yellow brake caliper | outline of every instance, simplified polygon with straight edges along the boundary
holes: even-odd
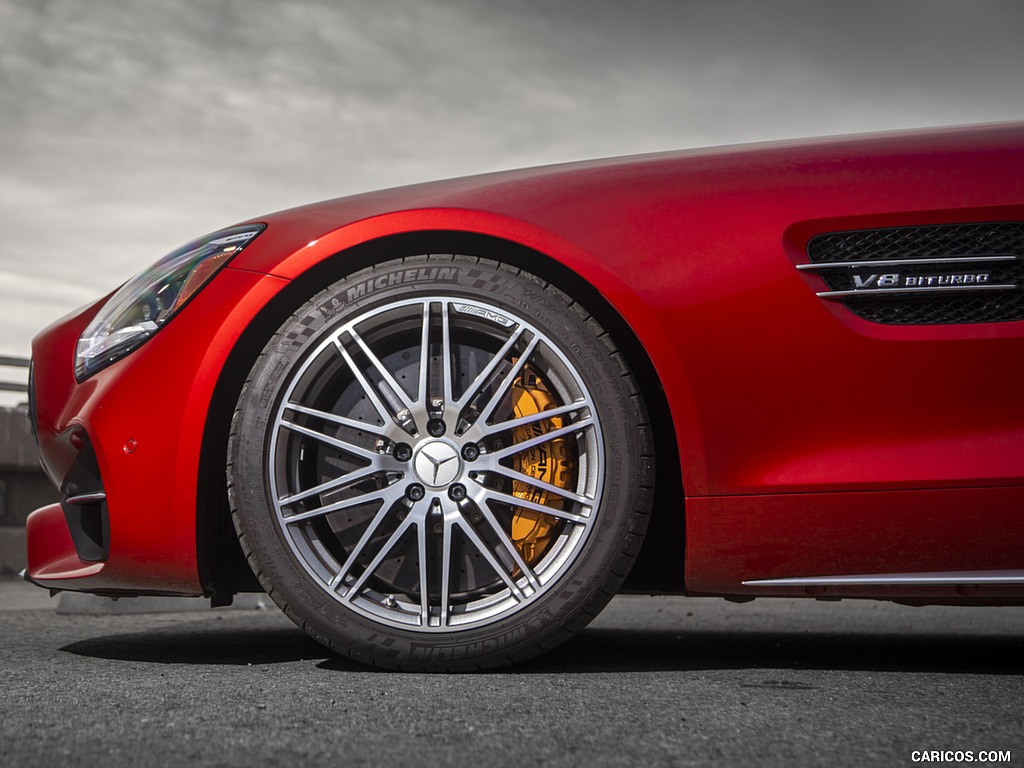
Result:
[[[575,449],[566,437],[558,437],[515,454],[513,467],[517,470],[533,478],[561,488],[568,488],[573,481],[576,467]],[[531,565],[540,559],[560,530],[559,519],[550,515],[519,507],[514,510],[511,529],[512,540],[527,564]],[[512,384],[512,399],[515,418],[529,416],[553,408],[558,405],[545,383],[527,366]],[[513,431],[513,444],[540,436],[563,426],[565,420],[560,416],[554,416],[517,427]],[[529,502],[549,506],[552,494],[523,481],[513,481],[513,495]],[[554,503],[563,502],[556,497]]]

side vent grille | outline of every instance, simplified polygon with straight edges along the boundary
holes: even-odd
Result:
[[[1024,320],[1024,222],[1000,222],[904,227],[828,233],[812,237],[807,246],[809,262],[796,268],[819,275],[828,287],[817,295],[826,300],[839,301],[852,312],[869,321],[891,324],[962,324]]]

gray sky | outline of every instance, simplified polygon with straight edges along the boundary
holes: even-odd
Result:
[[[781,138],[1023,118],[1024,97],[1024,4],[1013,0],[727,0],[656,2],[652,0],[377,0],[0,0],[0,354],[28,355],[29,338],[49,321],[107,291],[182,242],[234,221],[306,202],[403,183],[581,158]]]

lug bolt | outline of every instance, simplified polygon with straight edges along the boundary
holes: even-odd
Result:
[[[459,501],[466,498],[467,492],[464,485],[457,483],[449,486],[448,494],[451,499],[455,501]]]
[[[394,456],[398,461],[405,462],[412,458],[412,448],[408,445],[404,443],[400,443],[394,447]]]
[[[479,447],[474,443],[467,443],[462,450],[462,457],[467,461],[472,462],[479,458],[480,454]]]
[[[445,423],[439,419],[431,419],[427,425],[427,432],[433,437],[441,437],[446,431]]]
[[[407,488],[406,494],[409,499],[413,501],[418,501],[423,499],[425,495],[425,490],[422,485],[414,483]]]

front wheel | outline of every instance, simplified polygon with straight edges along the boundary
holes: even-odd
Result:
[[[428,670],[484,668],[524,659],[560,644],[592,619],[620,586],[638,551],[649,513],[654,458],[645,407],[623,359],[599,324],[564,294],[524,271],[466,256],[428,256],[386,262],[339,281],[298,308],[271,339],[251,371],[234,414],[228,461],[229,494],[242,547],[266,591],[298,625],[334,650],[366,663],[395,668]]]

